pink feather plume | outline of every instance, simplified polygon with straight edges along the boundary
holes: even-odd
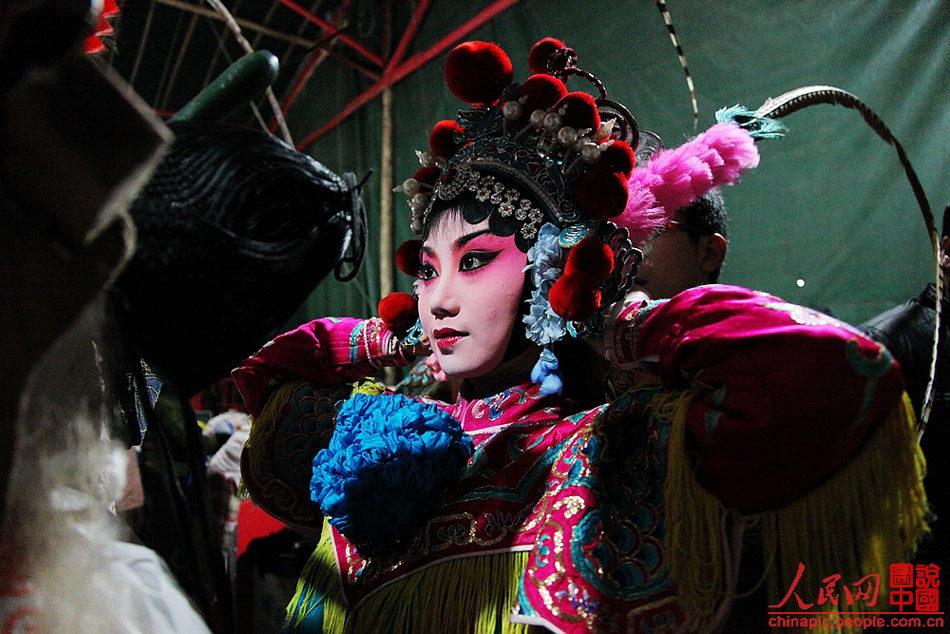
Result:
[[[647,237],[650,232],[672,218],[676,211],[698,199],[713,188],[737,183],[741,173],[758,165],[759,155],[752,137],[737,124],[731,122],[717,124],[679,147],[658,151],[646,165],[635,168],[628,182],[628,201],[624,212],[613,222],[627,228],[634,242]]]

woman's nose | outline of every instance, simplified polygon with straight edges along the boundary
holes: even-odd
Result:
[[[453,277],[450,275],[438,277],[436,286],[429,300],[429,308],[432,314],[437,318],[444,318],[456,315],[458,314],[460,307],[455,290]]]

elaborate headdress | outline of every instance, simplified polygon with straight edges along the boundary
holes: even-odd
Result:
[[[736,182],[741,171],[759,163],[752,137],[735,123],[720,124],[680,147],[651,156],[661,147],[657,135],[640,131],[628,108],[607,98],[607,90],[598,78],[577,66],[577,54],[557,39],[546,38],[533,45],[528,60],[532,75],[522,83],[512,83],[513,66],[501,47],[487,42],[465,42],[450,52],[444,69],[449,90],[473,107],[460,111],[456,119],[437,122],[429,137],[430,151],[417,152],[423,167],[396,189],[408,195],[414,233],[421,234],[433,206],[467,195],[492,207],[491,214],[516,221],[515,243],[528,253],[533,288],[524,320],[529,340],[545,347],[567,335],[584,336],[602,331],[602,308],[623,298],[630,288],[642,255],[633,245],[667,222],[674,212],[717,186]],[[403,245],[397,255],[401,271],[414,275],[417,268],[418,242]],[[380,313],[389,322],[404,321],[402,309],[408,302],[388,297],[381,302]],[[570,77],[585,78],[596,90],[597,96],[566,88]]]

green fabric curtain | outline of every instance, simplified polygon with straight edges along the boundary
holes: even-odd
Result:
[[[685,79],[659,13],[651,0],[522,1],[465,39],[495,40],[510,54],[517,82],[528,76],[527,53],[534,41],[550,34],[577,49],[581,66],[600,76],[612,98],[628,105],[641,127],[658,133],[670,147],[713,124],[715,109],[739,103],[756,108],[766,99],[803,85],[830,84],[854,93],[876,111],[904,145],[930,199],[938,222],[950,195],[950,158],[947,150],[950,121],[950,3],[946,0],[706,0],[667,0],[697,87],[701,122],[694,128]],[[919,292],[933,275],[929,242],[912,193],[893,149],[876,136],[856,111],[830,106],[817,106],[787,117],[788,138],[760,143],[762,165],[724,193],[730,210],[730,248],[721,281],[763,290],[856,323]],[[426,148],[428,131],[439,119],[452,118],[461,105],[443,85],[444,53],[394,87],[396,183],[412,175],[418,165],[412,150]],[[297,322],[324,315],[370,315],[378,300],[379,180],[371,177],[365,191],[371,234],[364,268],[354,283],[323,282],[293,319]],[[336,171],[379,172],[380,103],[378,98],[306,150]],[[321,66],[288,115],[294,138],[301,140],[371,84],[368,79],[332,58]],[[434,0],[407,56],[425,49],[489,4],[489,0]],[[401,193],[395,196],[397,244],[409,237],[409,210]],[[397,37],[409,19],[414,2],[395,3]],[[397,272],[399,289],[409,290],[409,280]],[[378,3],[363,0],[365,10]]]

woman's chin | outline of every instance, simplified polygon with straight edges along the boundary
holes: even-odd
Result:
[[[439,361],[442,371],[446,377],[446,380],[457,380],[476,379],[484,376],[490,373],[498,367],[501,359],[481,360],[460,359],[458,355],[447,355],[439,357]]]

